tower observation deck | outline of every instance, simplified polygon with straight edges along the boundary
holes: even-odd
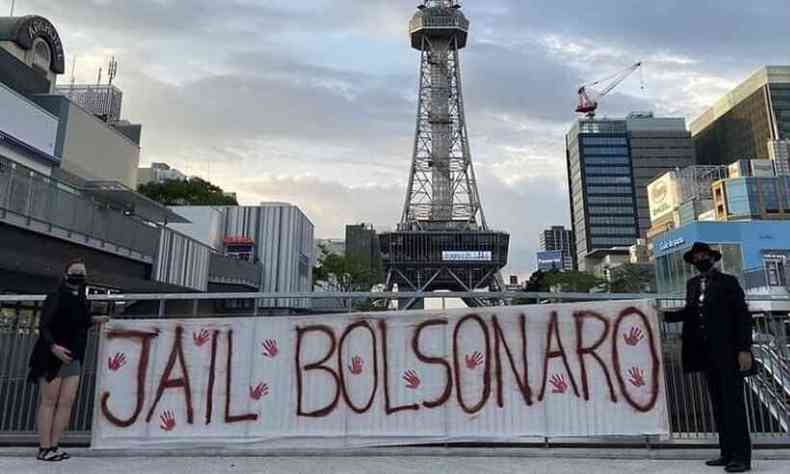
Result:
[[[396,232],[384,233],[380,238],[388,289],[397,284],[400,291],[432,291],[436,290],[469,291],[482,289],[499,290],[502,286],[499,271],[507,262],[509,239],[508,233],[489,230],[480,201],[469,145],[463,102],[459,51],[466,46],[470,23],[455,0],[425,0],[409,24],[412,47],[421,53],[417,123],[411,168],[402,217]],[[486,304],[485,298],[466,301],[473,305]],[[412,307],[418,301],[412,300],[405,307]]]

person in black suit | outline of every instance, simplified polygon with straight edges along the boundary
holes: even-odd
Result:
[[[682,322],[682,361],[685,372],[705,372],[713,409],[714,419],[719,433],[720,457],[706,462],[710,466],[724,466],[727,472],[745,472],[751,469],[751,448],[744,397],[744,373],[752,370],[752,321],[742,288],[734,276],[722,273],[714,266],[721,258],[721,253],[698,241],[684,256],[685,261],[695,266],[700,273],[687,282],[685,307],[681,311],[664,311],[664,319],[668,322]]]

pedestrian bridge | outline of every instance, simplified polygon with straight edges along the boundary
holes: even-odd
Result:
[[[316,293],[274,293],[94,295],[90,297],[93,311],[118,319],[197,318],[246,317],[262,318],[287,316],[280,308],[314,307],[313,314],[380,311],[392,308],[398,299],[415,298],[445,302],[451,299],[480,298],[480,292],[392,293]],[[749,305],[753,320],[754,352],[759,374],[748,379],[744,389],[751,433],[756,446],[790,447],[790,302],[790,298],[783,296],[749,297]],[[28,357],[37,336],[37,326],[44,295],[2,295],[0,299],[0,444],[35,444],[35,413],[38,394],[37,388],[26,383]],[[703,377],[698,374],[684,374],[680,365],[680,325],[661,322],[659,326],[664,365],[664,377],[671,435],[667,438],[651,437],[622,437],[591,440],[585,439],[540,438],[531,441],[541,445],[589,444],[614,445],[711,445],[716,443],[715,427]],[[85,444],[89,443],[94,409],[98,338],[94,329],[90,336],[79,396],[67,435],[67,441]],[[486,294],[485,297],[505,302],[555,303],[633,299],[654,299],[662,309],[676,308],[684,303],[679,297],[647,294],[572,294],[503,292]],[[306,301],[311,304],[283,304],[283,301]]]

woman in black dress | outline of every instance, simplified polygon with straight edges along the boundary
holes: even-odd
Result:
[[[66,266],[63,281],[57,290],[47,296],[43,306],[39,324],[39,338],[34,347],[30,360],[29,382],[39,384],[40,400],[37,422],[40,444],[37,459],[45,461],[61,461],[71,457],[57,445],[70,419],[72,407],[78,390],[82,363],[87,342],[88,331],[94,322],[101,322],[102,318],[92,318],[90,312],[85,290],[87,271],[85,263],[81,261],[73,261]]]

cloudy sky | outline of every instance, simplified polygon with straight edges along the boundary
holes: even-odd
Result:
[[[204,175],[227,190],[236,191],[245,205],[274,200],[299,204],[316,226],[316,237],[342,237],[345,223],[367,222],[390,228],[399,220],[412,151],[419,53],[410,49],[406,29],[418,0],[16,0],[16,15],[35,13],[48,17],[57,27],[65,45],[70,76],[72,58],[76,57],[76,82],[93,82],[111,55],[121,63],[116,83],[124,92],[124,117],[143,124],[142,164],[162,160],[190,174]],[[660,0],[652,3],[639,0],[466,0],[464,10],[472,22],[471,41],[462,58],[466,106],[471,145],[488,224],[512,233],[510,272],[524,275],[533,269],[538,231],[549,225],[569,225],[563,135],[574,119],[575,93],[578,84],[609,75],[640,59],[645,62],[643,91],[638,73],[630,78],[602,106],[602,113],[613,117],[634,110],[653,110],[659,114],[692,118],[760,65],[787,63],[786,41],[790,10],[787,0]]]

